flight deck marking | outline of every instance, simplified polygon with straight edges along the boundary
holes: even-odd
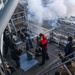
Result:
[[[31,25],[39,28],[43,28],[42,29],[47,31],[45,34],[50,31],[54,30],[56,28],[48,29],[43,27],[35,24],[31,24]]]

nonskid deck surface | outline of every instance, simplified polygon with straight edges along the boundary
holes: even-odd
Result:
[[[45,65],[41,66],[38,65],[41,63],[41,56],[36,57],[35,59],[38,63],[30,68],[29,70],[25,71],[22,69],[21,68],[17,69],[18,70],[11,75],[35,75],[40,72],[44,70],[45,68],[49,67],[47,66],[56,59],[58,58],[57,53],[58,55],[59,47],[58,49],[57,44],[52,43],[47,45],[49,46],[48,50],[49,58],[51,59],[47,60],[46,61]],[[24,62],[23,61],[23,63],[24,63]],[[26,63],[25,62],[25,64],[26,64]],[[25,67],[26,67],[26,66],[25,65]],[[47,70],[47,69],[46,69],[46,70]]]

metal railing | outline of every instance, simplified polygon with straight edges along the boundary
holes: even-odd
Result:
[[[53,39],[57,44],[58,42],[58,46],[60,44],[64,46],[67,44],[67,40],[68,36],[71,36],[69,35],[73,36],[75,35],[69,32],[66,32],[61,30],[62,31],[56,32],[56,30],[54,29],[58,29],[59,31],[59,27],[57,28],[55,28],[47,29],[41,26],[34,24],[33,25],[30,21],[28,25],[32,26],[38,28],[36,29],[41,28],[42,30],[46,30],[45,31],[43,34],[47,35],[47,37]],[[37,35],[38,37],[39,33],[35,32],[31,29],[29,29],[27,30],[31,32],[35,34],[33,35]],[[59,33],[61,32],[65,34],[63,34]],[[66,34],[68,35],[65,35]]]
[[[59,57],[51,63],[44,69],[37,74],[35,75],[43,75],[47,73],[48,73],[48,75],[49,75],[50,72],[59,67],[62,66],[64,66],[67,62],[71,62],[68,60],[63,63],[65,64],[61,63],[59,66],[58,64],[58,67],[53,67],[55,68],[51,69],[51,66],[55,65],[57,63],[61,62],[60,58],[59,60]],[[69,57],[74,54],[75,54],[75,51],[70,54],[64,57],[63,59],[65,59]],[[48,69],[48,71],[45,70]],[[75,57],[74,56],[74,58],[75,58]],[[71,61],[72,61],[72,60],[71,59]],[[62,65],[62,64],[63,64],[64,65]],[[46,72],[45,73],[45,71],[46,71]]]
[[[56,64],[56,63],[60,62],[60,59],[58,58],[48,65],[45,69],[43,69],[44,70],[35,75],[43,75],[46,74],[47,75],[48,74],[49,75],[51,71],[53,71],[54,69],[57,69],[58,67],[60,67],[60,66],[64,66],[64,67],[67,71],[69,73],[69,75],[72,75],[71,73],[65,64],[73,60],[73,59],[75,59],[75,57],[69,60],[68,60],[63,63],[60,64],[61,64],[51,69],[50,67]],[[60,43],[62,39],[61,37],[64,37],[66,39],[65,41],[67,42],[67,38],[69,35],[67,32],[68,36],[66,36],[61,34],[61,36],[57,34],[55,34],[55,32],[54,32],[55,28],[52,28],[52,29],[48,30],[44,33],[45,35],[48,34],[48,38],[53,38],[54,37],[54,34],[60,38],[57,38],[59,40],[59,43],[58,44]],[[64,57],[63,59],[68,58],[70,56],[75,53],[75,52],[72,53],[67,56]],[[37,36],[40,35],[32,31],[32,33],[36,34]],[[46,71],[48,69],[48,71]],[[54,33],[53,32],[54,32]],[[52,36],[51,35],[52,35]],[[51,36],[51,37],[50,36]],[[49,69],[48,69],[49,68]],[[46,72],[45,72],[46,71]]]
[[[71,61],[75,59],[75,57],[72,58],[66,61],[55,67],[47,71],[42,74],[38,74],[41,75],[43,75],[48,73],[48,74],[52,71],[60,67],[61,66],[62,66]],[[69,73],[69,75],[70,75],[70,74]],[[72,75],[72,74],[71,73],[71,75]]]
[[[60,59],[58,58],[50,64],[44,69],[42,69],[44,70],[39,73],[35,75],[42,75],[46,74],[47,75],[48,74],[49,75],[51,71],[52,71],[60,67],[60,66],[64,66],[64,67],[69,74],[69,75],[73,75],[71,73],[65,64],[75,59],[75,56],[74,58],[70,58],[72,59],[66,61],[63,63],[62,63],[59,65],[51,69],[50,68],[50,67],[59,62],[60,62]],[[70,33],[66,32],[63,33],[67,33],[67,37],[66,35],[61,35],[63,34],[59,35],[54,31],[56,29],[54,28],[49,30],[48,30],[43,34],[48,34],[49,39],[50,38],[53,38],[57,36],[59,37],[57,37],[58,41],[57,43],[59,44],[57,45],[62,44],[64,46],[67,44],[67,39],[69,35],[73,36],[75,36]],[[64,59],[70,56],[75,53],[75,52],[72,53],[68,55],[69,56],[64,57]],[[38,37],[38,34],[32,31],[32,33],[36,34]],[[46,69],[49,68],[49,70],[47,72]],[[64,37],[64,41],[63,39]],[[63,41],[64,43],[62,43]],[[55,35],[54,36],[54,34],[55,34]],[[51,35],[52,35],[52,36],[51,37]],[[46,71],[46,72],[45,73],[45,71]],[[65,42],[66,42],[66,43],[65,43]]]

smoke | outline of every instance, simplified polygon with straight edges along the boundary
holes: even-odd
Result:
[[[28,0],[28,6],[29,12],[30,14],[28,16],[30,20],[40,23],[42,23],[43,19],[43,16],[44,8],[43,8],[41,0]]]
[[[65,3],[67,10],[66,15],[69,16],[75,16],[75,0],[69,0],[65,1]]]
[[[42,24],[44,20],[52,20],[65,17],[68,16],[74,16],[75,14],[75,0],[45,0],[49,2],[45,2],[47,3],[45,4],[41,1],[45,1],[43,0],[28,0],[28,10],[29,14],[28,15],[29,20],[33,21],[34,22]]]

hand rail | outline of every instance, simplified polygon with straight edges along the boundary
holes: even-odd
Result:
[[[64,59],[69,57],[75,53],[75,51],[70,54],[62,58]],[[59,59],[56,63],[61,61]],[[54,62],[54,64],[53,63],[50,67],[53,65],[55,64]]]
[[[61,66],[62,66],[67,63],[75,59],[75,57],[72,58],[66,61],[55,67],[47,71],[40,75],[43,75],[56,69],[60,67]]]
[[[37,74],[35,75],[41,75],[41,73],[43,73],[48,67],[54,65],[57,61],[58,63],[59,58],[58,58],[51,63],[45,68]]]
[[[67,71],[69,75],[73,75],[72,74],[69,70],[66,65],[63,65],[64,67]]]
[[[37,74],[38,75],[39,75],[44,72],[47,68],[49,68],[55,64],[61,61],[60,60],[58,57],[56,60],[55,60],[47,66],[47,67]],[[73,54],[75,53],[75,51],[70,54],[64,57],[63,59],[67,58]]]
[[[50,32],[56,28],[53,28],[48,30],[43,34],[48,34],[46,33]],[[40,35],[36,33],[28,29],[27,28],[28,31],[33,33],[37,35],[37,36]]]

